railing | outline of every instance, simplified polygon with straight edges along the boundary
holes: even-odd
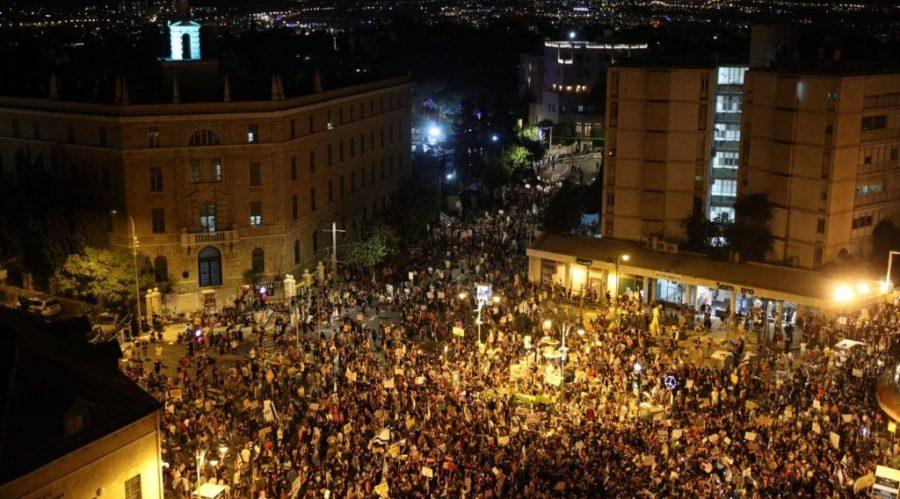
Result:
[[[188,246],[215,243],[226,243],[238,241],[238,230],[225,230],[209,232],[188,232],[185,228],[181,235],[181,242],[182,246]]]
[[[880,172],[895,168],[900,166],[900,160],[890,160],[867,164],[860,164],[857,168],[857,175],[866,175]]]
[[[900,199],[900,190],[891,190],[889,191],[884,191],[872,194],[861,195],[859,194],[855,195],[854,206],[857,207],[880,203]]]

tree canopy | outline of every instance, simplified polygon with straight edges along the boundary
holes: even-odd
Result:
[[[87,247],[84,252],[70,255],[55,273],[58,291],[75,298],[91,301],[110,308],[125,308],[134,304],[134,269],[132,256],[125,253],[110,250]],[[140,288],[142,292],[153,286],[153,269],[148,258],[144,255],[139,255],[138,259]]]

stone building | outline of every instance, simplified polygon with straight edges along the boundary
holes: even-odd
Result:
[[[73,102],[51,96],[46,99],[0,97],[0,168],[10,168],[20,153],[44,164],[74,186],[93,184],[104,207],[117,213],[110,216],[111,246],[124,251],[132,251],[131,217],[139,250],[150,258],[159,282],[170,282],[179,310],[198,307],[202,288],[205,297],[217,297],[219,304],[239,291],[248,272],[269,280],[288,272],[301,272],[328,255],[332,237],[324,231],[334,222],[351,233],[388,205],[390,195],[404,175],[411,173],[411,129],[410,78],[401,77],[324,90],[317,74],[313,93],[286,97],[280,75],[272,75],[270,100],[232,101],[228,78],[218,78],[215,61],[198,60],[199,46],[187,52],[184,44],[196,45],[196,32],[172,38],[171,56],[162,61],[172,102],[130,103],[127,80],[117,82],[114,102]],[[217,100],[184,98],[203,94],[197,85],[216,85]]]

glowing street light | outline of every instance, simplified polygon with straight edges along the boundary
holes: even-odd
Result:
[[[845,285],[840,285],[835,288],[834,297],[835,301],[842,302],[847,302],[851,300],[854,295],[853,290],[849,286]]]
[[[856,287],[857,292],[864,295],[869,293],[870,292],[870,288],[868,284],[864,282],[859,282]]]
[[[433,125],[429,127],[427,132],[429,137],[433,139],[434,139],[438,138],[441,134],[441,128],[435,125]]]
[[[576,36],[576,32],[574,31],[570,31],[568,34],[568,36],[570,40],[574,40]]]
[[[499,140],[499,136],[497,134],[493,134],[491,137],[491,140],[494,142],[498,142]]]

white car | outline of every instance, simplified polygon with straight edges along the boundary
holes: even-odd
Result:
[[[62,309],[61,305],[57,299],[48,297],[19,297],[20,306],[25,310],[46,317],[54,316],[61,313]]]

